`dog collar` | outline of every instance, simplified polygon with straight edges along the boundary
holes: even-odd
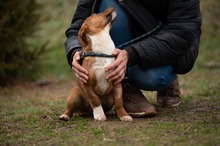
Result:
[[[115,56],[107,54],[102,53],[88,52],[82,52],[80,56],[81,59],[84,59],[86,57],[107,57],[112,58],[110,57],[115,57]]]

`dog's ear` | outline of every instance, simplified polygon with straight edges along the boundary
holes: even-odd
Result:
[[[81,29],[80,30],[78,35],[78,39],[80,43],[83,47],[87,46],[88,42],[86,36],[86,31]]]

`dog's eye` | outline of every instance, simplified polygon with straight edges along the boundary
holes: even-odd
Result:
[[[109,14],[107,15],[106,16],[107,19],[111,19],[111,14]]]

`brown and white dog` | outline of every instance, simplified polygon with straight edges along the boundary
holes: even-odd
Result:
[[[111,64],[115,59],[114,57],[109,57],[112,53],[115,48],[115,46],[111,38],[109,33],[113,22],[116,16],[115,8],[109,7],[103,12],[98,14],[94,14],[87,18],[84,22],[79,32],[78,37],[79,41],[82,46],[82,52],[87,53],[92,53],[107,54],[108,57],[92,56],[88,56],[84,58],[82,62],[82,66],[89,72],[89,78],[88,82],[84,85],[79,79],[76,85],[72,90],[70,94],[67,98],[67,105],[66,110],[64,114],[60,116],[60,120],[69,120],[73,115],[73,113],[84,113],[88,112],[93,113],[94,119],[98,121],[105,121],[106,117],[104,111],[108,111],[115,105],[116,112],[121,121],[132,121],[132,117],[128,115],[123,106],[122,95],[122,87],[121,83],[114,85],[110,82],[105,79],[106,75],[110,72],[105,72],[105,67]]]

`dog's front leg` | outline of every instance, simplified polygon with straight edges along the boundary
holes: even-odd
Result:
[[[122,86],[120,82],[119,84],[117,84],[114,88],[114,92],[113,94],[115,102],[115,106],[117,114],[117,115],[120,119],[122,121],[127,121],[129,122],[133,120],[131,116],[129,116],[127,112],[125,110],[123,105],[122,94],[123,94],[122,91]]]
[[[96,94],[92,88],[87,88],[86,91],[87,96],[89,99],[91,106],[93,110],[93,115],[95,120],[98,121],[105,121],[106,119],[106,118],[103,108],[101,104],[101,102],[99,98]]]

